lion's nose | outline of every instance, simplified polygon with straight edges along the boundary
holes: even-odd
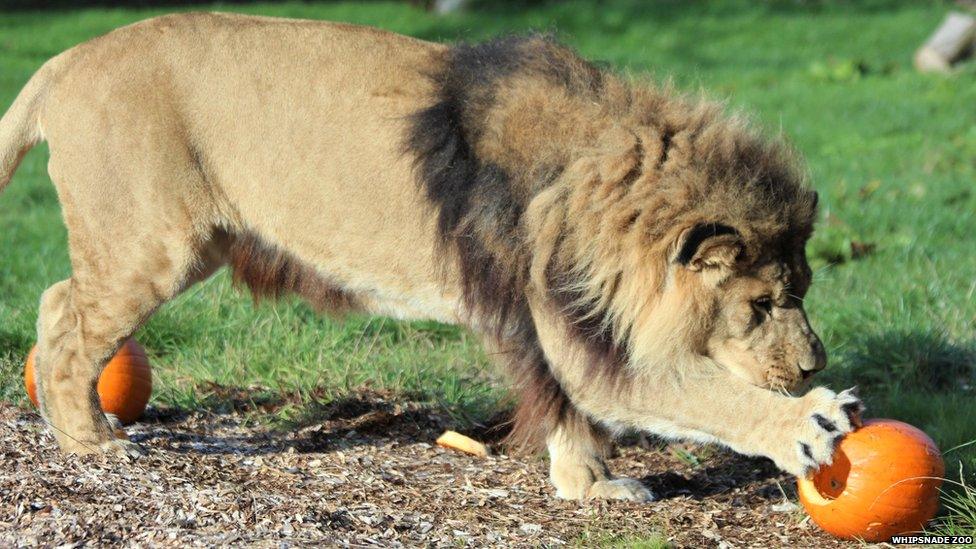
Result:
[[[809,362],[806,363],[807,368],[803,368],[803,377],[806,378],[818,371],[823,370],[826,366],[827,359],[825,350],[823,345],[819,338],[815,336],[811,342],[811,352],[812,364]]]
[[[824,347],[818,337],[814,335],[810,341],[810,353],[805,359],[801,360],[799,366],[802,379],[806,380],[817,372],[825,368],[826,364],[826,355]]]

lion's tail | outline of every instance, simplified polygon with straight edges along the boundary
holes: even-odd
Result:
[[[18,95],[9,109],[0,120],[0,192],[4,189],[11,179],[24,155],[36,144],[43,139],[38,117],[42,103],[53,81],[61,74],[73,50],[69,50],[46,62],[32,77]]]

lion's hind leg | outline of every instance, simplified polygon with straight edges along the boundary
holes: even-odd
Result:
[[[60,142],[55,134],[49,171],[57,187],[67,228],[72,273],[70,278],[54,285],[43,294],[38,321],[38,352],[35,371],[41,410],[64,452],[118,451],[131,455],[135,445],[118,438],[100,410],[96,387],[102,369],[114,353],[156,309],[192,283],[209,275],[223,259],[218,255],[205,253],[213,247],[210,213],[214,210],[203,190],[205,183],[191,162],[181,162],[179,142],[163,140],[165,136],[104,148],[99,140]]]
[[[163,259],[158,254],[163,252],[148,240],[134,239],[128,242],[102,240],[99,246],[117,253],[82,254],[72,248],[73,273],[72,278],[56,283],[43,294],[38,322],[38,349],[36,373],[42,412],[64,452],[83,453],[115,450],[132,456],[138,451],[133,444],[117,437],[100,409],[96,386],[103,367],[124,341],[162,304],[199,276],[189,275],[190,266],[177,258]],[[146,246],[141,254],[135,249],[135,245]]]
[[[101,412],[96,387],[101,371],[108,360],[121,344],[162,301],[158,296],[137,285],[122,285],[118,279],[106,280],[94,286],[81,281],[87,278],[83,275],[56,283],[42,297],[38,325],[38,349],[36,375],[42,412],[64,452],[89,453],[100,451],[120,451],[130,455],[138,452],[134,446],[116,438],[113,428]]]
[[[58,282],[46,290],[42,296],[38,321],[38,349],[35,372],[42,413],[51,427],[62,449],[67,452],[86,453],[94,451],[113,438],[110,425],[101,415],[97,394],[95,390],[100,368],[87,358],[94,349],[85,345],[79,336],[78,320],[73,308],[71,296],[71,279]]]

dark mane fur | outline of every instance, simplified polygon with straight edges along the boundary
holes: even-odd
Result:
[[[612,218],[623,233],[638,233],[649,242],[662,242],[676,226],[710,223],[733,227],[748,241],[764,245],[786,234],[809,233],[813,210],[787,153],[758,139],[734,122],[723,123],[712,106],[680,100],[660,91],[633,86],[591,64],[545,35],[503,38],[478,45],[461,44],[449,49],[432,77],[437,92],[431,104],[410,118],[403,151],[414,159],[417,179],[436,216],[442,256],[459,264],[465,307],[497,341],[515,379],[520,397],[512,438],[518,444],[535,444],[571,407],[541,349],[525,295],[533,252],[522,220],[531,199],[558,180],[571,161],[592,152],[602,134],[615,127],[643,128],[634,133],[636,163],[623,173],[612,193],[618,203],[599,198],[584,213],[601,223]],[[593,358],[594,373],[618,379],[629,352],[606,308],[608,299],[599,303],[578,284],[582,272],[571,250],[556,250],[546,270],[547,297],[557,306]],[[569,248],[595,236],[592,225],[576,230]],[[706,175],[696,187],[686,182],[689,169]],[[601,283],[602,292],[613,292],[616,275]],[[597,208],[618,208],[603,213]]]
[[[439,92],[436,102],[412,117],[406,150],[415,156],[419,178],[426,196],[435,207],[443,251],[456,254],[460,264],[465,304],[499,342],[499,348],[520,393],[510,441],[519,446],[536,446],[564,412],[569,401],[551,372],[538,340],[523,289],[528,275],[528,259],[520,243],[519,224],[527,198],[516,190],[512,175],[498,165],[478,158],[472,147],[481,138],[482,128],[478,121],[492,105],[499,82],[519,71],[529,71],[568,87],[581,84],[573,81],[582,65],[586,78],[581,87],[597,91],[602,75],[596,68],[581,62],[546,36],[506,37],[479,45],[460,44],[451,50],[443,70],[434,76]],[[493,250],[486,246],[486,240],[492,240]]]

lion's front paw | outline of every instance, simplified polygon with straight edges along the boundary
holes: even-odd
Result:
[[[860,414],[864,409],[863,405],[851,389],[836,393],[820,386],[802,397],[802,411],[799,420],[795,423],[789,436],[789,448],[785,448],[781,459],[776,460],[779,467],[796,476],[806,477],[824,465],[829,465],[832,461],[834,451],[841,438],[857,426]]]
[[[107,453],[110,453],[132,459],[134,459],[146,454],[146,451],[138,444],[130,440],[126,432],[122,423],[116,415],[109,413],[105,413],[105,417],[109,424],[116,440],[107,442],[102,444],[102,450]]]
[[[589,488],[587,492],[587,499],[612,499],[630,501],[641,503],[653,501],[654,497],[653,493],[639,481],[631,478],[617,478],[613,479],[595,481]]]
[[[121,437],[116,433],[116,439],[102,443],[99,448],[102,452],[110,455],[114,455],[129,460],[136,459],[146,454],[146,451],[138,444],[128,439],[123,433]]]

